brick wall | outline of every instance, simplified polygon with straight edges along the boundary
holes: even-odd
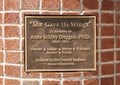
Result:
[[[120,85],[120,0],[0,0],[0,85]],[[45,72],[44,73],[38,72],[28,73],[24,72],[24,22],[23,24],[24,20],[23,21],[24,14],[28,14],[59,15],[96,15],[97,17],[97,54],[97,71],[93,72],[55,72],[51,73]]]

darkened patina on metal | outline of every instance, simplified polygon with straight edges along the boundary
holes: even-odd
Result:
[[[96,17],[94,16],[25,16],[25,69],[27,72],[34,71],[92,71],[96,70]]]

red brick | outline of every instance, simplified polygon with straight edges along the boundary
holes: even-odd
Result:
[[[39,12],[22,12],[22,23],[24,23],[24,16],[27,15],[39,15]],[[23,27],[24,29],[24,26]]]
[[[95,16],[96,16],[96,23],[100,22],[99,21],[99,16],[97,12],[86,12],[84,13],[83,14],[83,15],[87,15],[90,16],[88,15]]]
[[[2,24],[2,14],[0,12],[0,24]]]
[[[80,15],[80,12],[63,12],[62,15]]]
[[[102,65],[102,75],[107,75],[114,74],[114,65],[110,64],[106,64],[108,65]]]
[[[6,50],[19,50],[19,40],[5,40],[5,46]]]
[[[19,28],[20,27],[15,26],[6,26],[5,29],[5,37],[19,37],[19,31],[20,33]]]
[[[21,77],[26,78],[39,78],[39,73],[37,72],[32,73],[31,71],[31,73],[27,72],[24,71],[24,66],[22,70],[22,74],[23,76]]]
[[[120,73],[120,64],[119,62],[116,66],[116,73]]]
[[[81,75],[81,73],[79,72],[65,72],[63,75],[63,77],[80,77]]]
[[[102,10],[114,10],[114,1],[107,0],[103,0],[102,3]]]
[[[5,24],[18,24],[19,22],[19,13],[5,13]]]
[[[101,85],[114,85],[114,78],[112,77],[108,78],[102,78],[101,81]]]
[[[80,0],[62,0],[63,6],[63,10],[79,10],[80,8]],[[73,5],[73,3],[74,3],[74,4]]]
[[[63,85],[81,85],[81,82],[77,80],[75,81],[69,80],[65,80],[64,82],[63,80]]]
[[[120,1],[116,2],[116,10],[119,11],[120,11],[120,2],[118,2]]]
[[[116,43],[118,44],[116,45],[118,49],[119,47],[120,49],[120,38],[117,38]]]
[[[25,10],[33,10],[31,9],[38,10],[39,8],[39,0],[22,0],[22,9]]]
[[[6,62],[9,63],[20,63],[20,53],[16,52],[6,52]]]
[[[5,85],[20,85],[20,81],[18,80],[9,79],[5,79]]]
[[[88,9],[92,9],[93,10],[98,9],[98,0],[83,0],[83,5],[85,10]]]
[[[40,85],[38,81],[25,81],[24,80],[23,85]]]
[[[0,85],[3,85],[3,80],[4,79],[0,78]]]
[[[102,39],[102,49],[109,49],[114,48],[114,39]]]
[[[43,0],[42,3],[42,9],[49,9],[58,10],[60,7],[60,0]]]
[[[2,27],[0,25],[0,37],[2,37]]]
[[[96,67],[96,71],[90,72],[85,72],[83,73],[85,77],[90,76],[98,76],[99,71],[98,73],[99,69],[97,65]]]
[[[117,51],[116,54],[117,60],[119,60],[120,62],[120,51]]]
[[[116,85],[120,85],[120,75],[118,76],[116,76]]]
[[[3,0],[0,0],[0,12],[2,10]]]
[[[120,38],[120,26],[117,26],[116,29],[116,36],[119,36]]]
[[[91,80],[86,80],[84,81],[84,85],[99,85],[98,79],[89,79]]]
[[[114,36],[114,31],[113,26],[103,26],[101,30],[101,35],[104,36]]]
[[[5,10],[19,10],[20,8],[20,0],[5,0]]]
[[[104,23],[113,23],[114,22],[113,15],[114,14],[110,14],[104,13],[101,15],[101,22]]]
[[[58,81],[43,81],[43,85],[49,85],[47,84],[52,85],[60,85],[60,82]]]
[[[54,72],[55,73],[51,73],[47,72],[49,73],[46,72],[44,73],[42,73],[42,77],[45,78],[60,78],[61,74],[60,76],[60,73]]]
[[[103,62],[114,61],[114,52],[102,52],[101,55],[101,61]]]
[[[0,50],[4,49],[3,48],[3,42],[0,38]]]
[[[20,67],[18,66],[12,66],[8,65],[6,66],[5,67],[5,72],[7,76],[18,77],[20,76]]]
[[[4,66],[0,65],[0,76],[3,76],[3,67]]]
[[[3,62],[3,52],[0,52],[0,62]]]
[[[116,14],[116,23],[119,24],[120,24],[120,14]]]

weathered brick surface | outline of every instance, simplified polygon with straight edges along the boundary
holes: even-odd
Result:
[[[0,12],[2,10],[3,6],[3,0],[0,0]]]
[[[114,78],[112,77],[108,77],[110,78],[102,78],[101,81],[101,85],[114,85]]]
[[[99,85],[98,79],[89,79],[91,80],[86,80],[84,81],[84,85]]]
[[[2,26],[0,26],[0,37],[2,37]]]
[[[25,10],[37,10],[39,7],[39,0],[22,0],[22,9]]]
[[[5,46],[6,50],[19,50],[19,40],[6,40],[5,43],[6,45]]]
[[[18,52],[6,52],[6,62],[8,63],[12,63],[19,64],[20,62],[20,53]]]
[[[42,73],[42,78],[60,78],[61,74],[60,76],[60,73],[54,72],[50,73],[52,72],[48,73],[50,72],[44,72],[46,73]]]
[[[64,82],[63,80],[63,85],[81,85],[81,82],[80,81],[76,81],[66,80]]]
[[[102,10],[114,10],[114,1],[108,0],[103,0],[102,3]]]
[[[3,52],[0,52],[0,62],[3,62]]]
[[[112,52],[102,52],[101,55],[101,61],[103,62],[114,61],[114,52],[110,51]]]
[[[2,13],[0,13],[0,24],[2,24]]]
[[[109,49],[114,48],[114,39],[102,39],[102,49]]]
[[[18,77],[20,77],[20,67],[18,66],[12,66],[8,65],[10,66],[6,65],[5,67],[5,71],[7,76]]]
[[[19,13],[5,13],[5,18],[4,16],[5,24],[18,24],[19,22]]]
[[[99,85],[100,82],[101,84],[102,85],[114,85],[114,79],[116,84],[116,85],[120,85],[120,76],[118,75],[120,72],[120,50],[119,52],[120,46],[120,0],[0,0],[0,85],[31,85]],[[24,37],[25,32],[24,25],[24,15],[92,15],[96,16],[96,24],[97,22],[96,31],[96,47],[97,53],[96,51],[97,60],[96,58],[97,64],[97,70],[92,72],[91,71],[79,72],[29,72],[29,73],[24,71],[24,53],[25,55],[24,46],[24,41],[25,35]],[[114,74],[116,70],[116,75],[114,75]],[[94,80],[93,77],[97,77]],[[114,68],[116,65],[116,69]],[[113,12],[116,11],[116,13]]]
[[[0,76],[3,76],[3,65],[0,65]]]
[[[5,85],[20,85],[20,81],[19,80],[9,79],[5,79]]]
[[[60,6],[60,0],[43,0],[42,3],[42,9],[46,9],[59,10]]]
[[[120,83],[120,76],[117,76],[116,79],[116,85],[119,85]]]
[[[19,37],[20,32],[18,31],[20,31],[18,26],[6,26],[5,29],[5,37]]]
[[[63,6],[63,10],[79,10],[80,8],[80,0],[62,0]],[[73,3],[74,3],[74,4],[73,5]]]
[[[20,8],[20,0],[5,0],[5,10],[19,10]]]
[[[93,10],[98,9],[98,0],[83,0],[83,4],[85,11],[86,9],[89,10]]]
[[[40,85],[38,81],[25,81],[24,80],[23,85]]]
[[[1,38],[0,40],[0,50],[4,49],[3,48],[3,42]]]
[[[43,85],[49,85],[47,84],[52,85],[60,85],[60,82],[58,81],[49,81],[45,80],[47,81],[43,81]]]
[[[63,75],[63,77],[80,77],[81,75],[81,73],[79,72],[65,72]]]
[[[101,22],[104,23],[108,23],[109,24],[114,22],[113,15],[113,14],[102,13],[101,18]]]
[[[103,26],[101,29],[101,35],[104,36],[114,36],[114,30],[113,26]]]
[[[110,64],[105,64],[107,65],[102,65],[102,75],[107,75],[115,73],[114,72],[114,65]]]
[[[120,61],[120,56],[119,58],[120,54],[120,51],[117,51],[116,54],[117,60]]]

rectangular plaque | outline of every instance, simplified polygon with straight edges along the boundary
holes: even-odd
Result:
[[[96,17],[94,16],[25,16],[25,69],[27,72],[34,71],[92,71],[96,70]]]

